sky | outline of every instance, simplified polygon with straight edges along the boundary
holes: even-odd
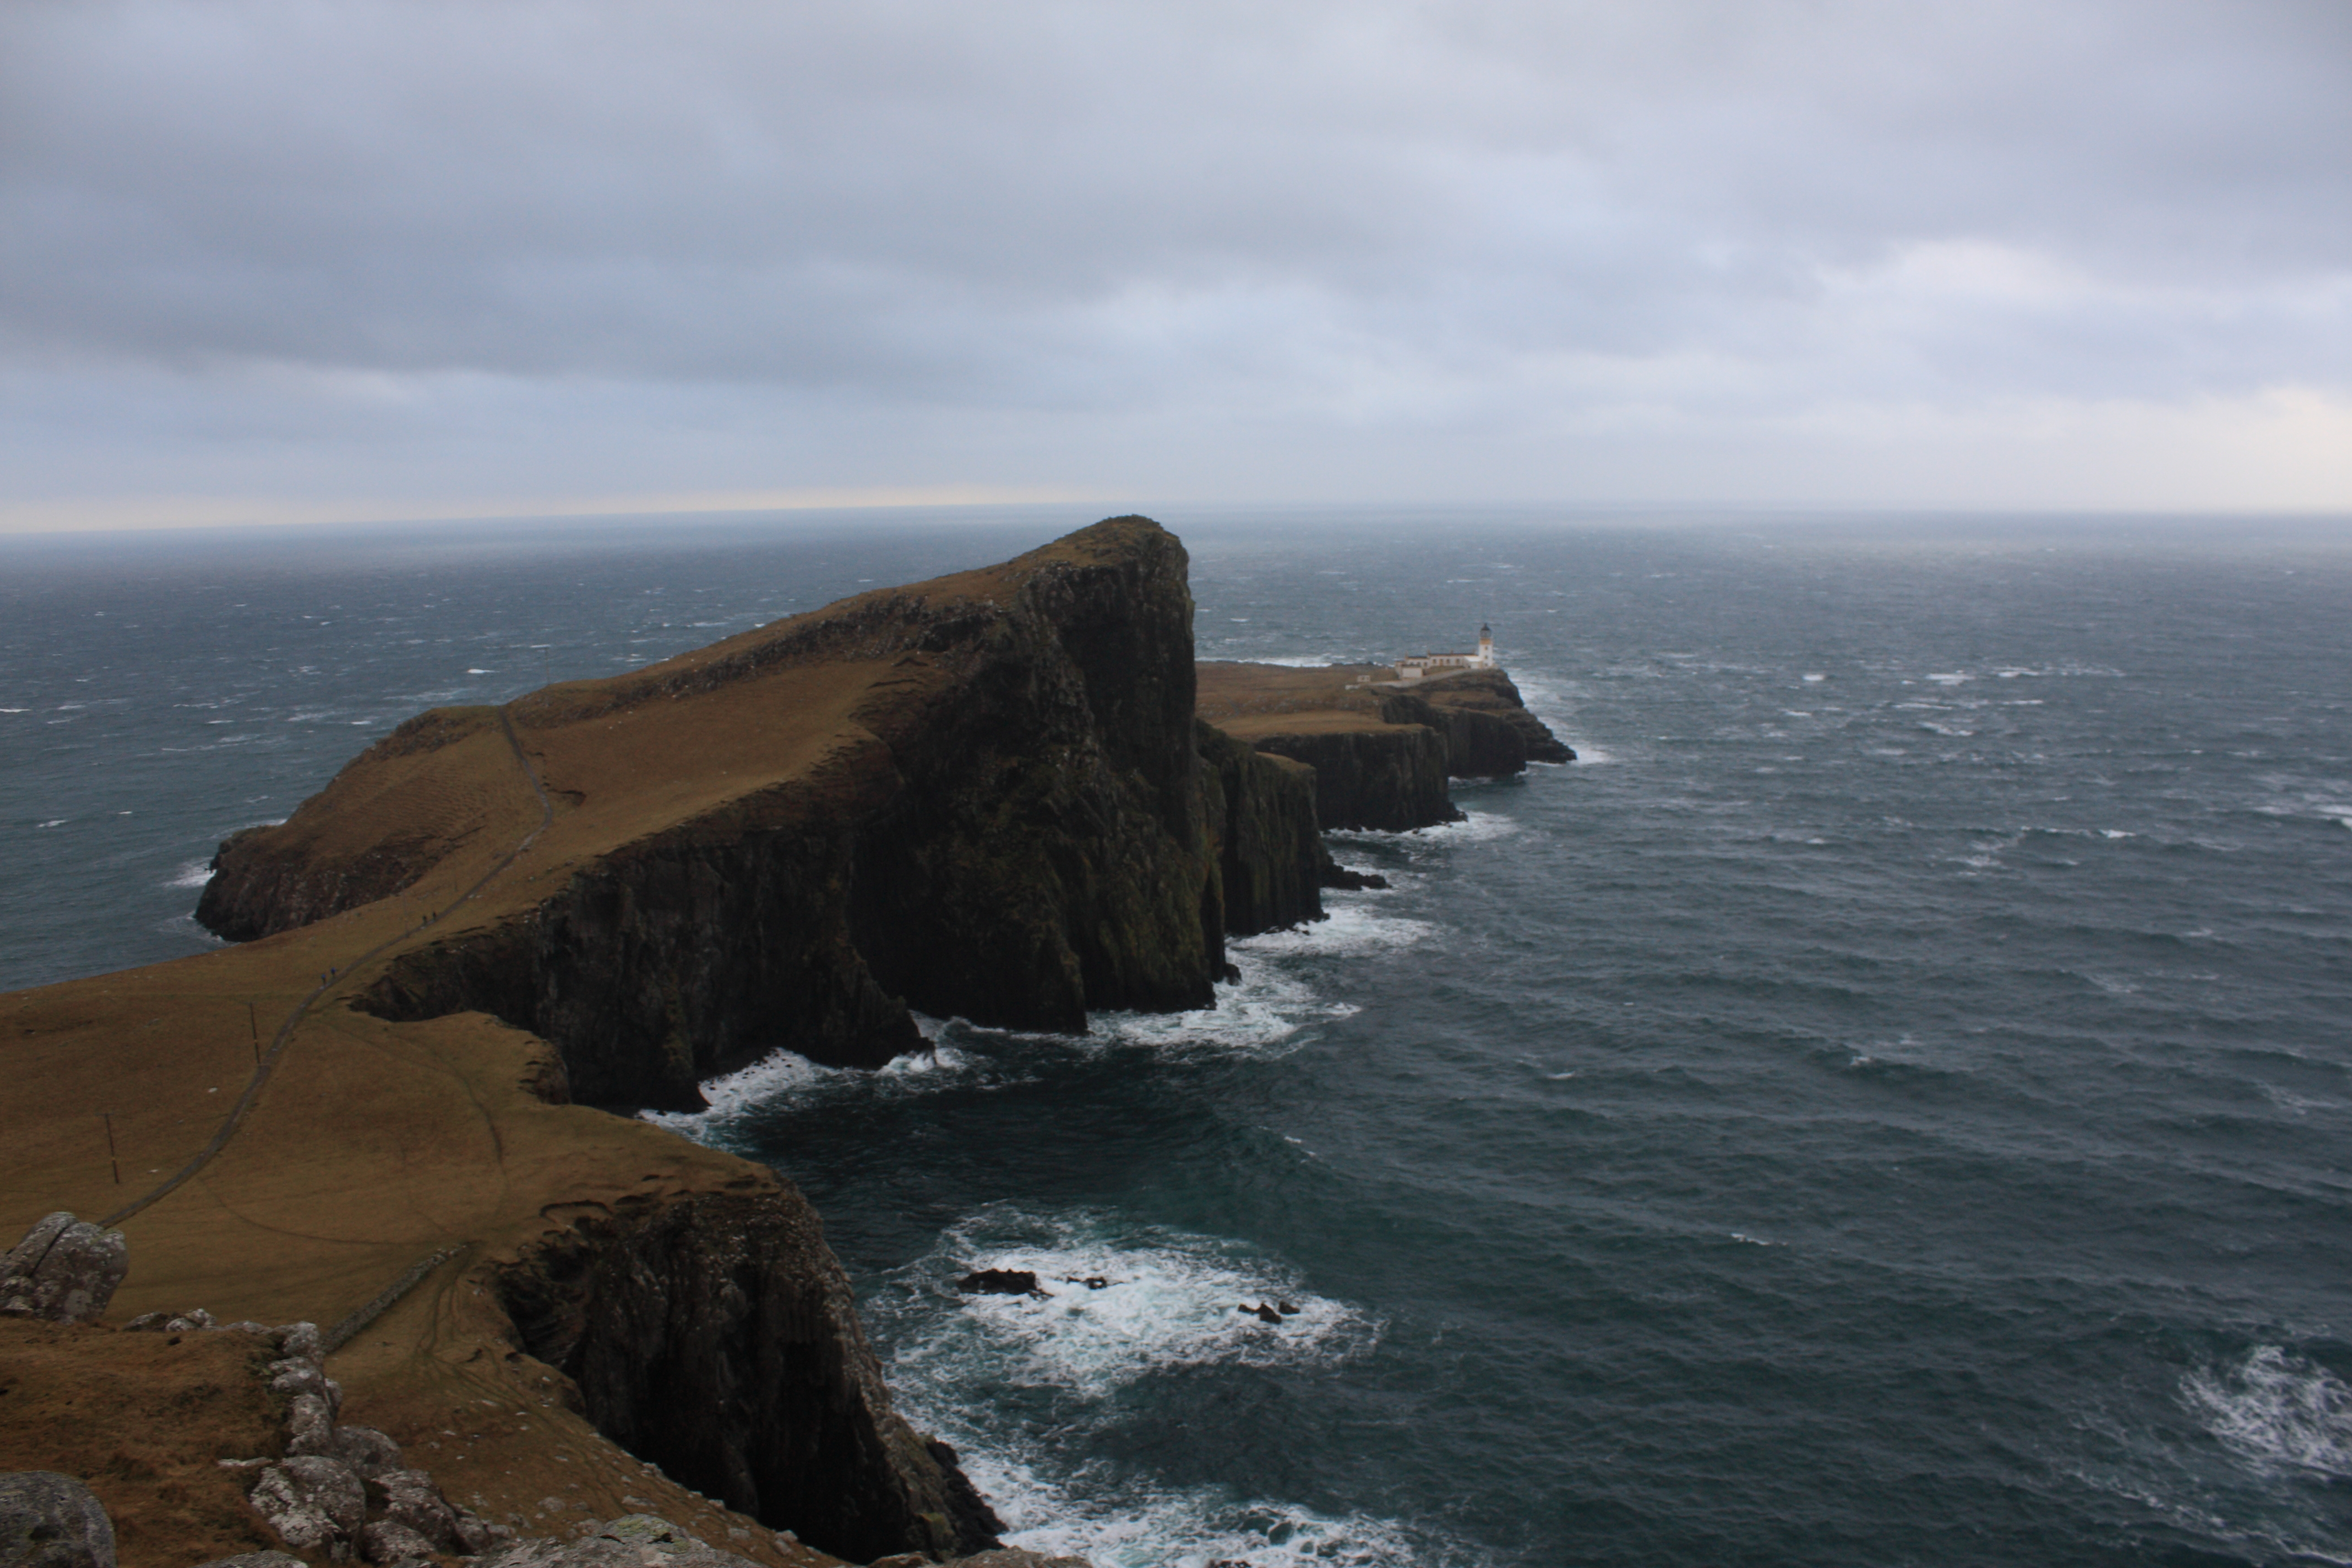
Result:
[[[2352,510],[2352,10],[2345,0],[1337,0],[790,4],[627,0],[0,0],[0,530],[973,501],[1523,504]]]

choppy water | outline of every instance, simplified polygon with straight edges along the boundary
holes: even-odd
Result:
[[[1344,660],[1455,644],[1486,619],[1515,677],[1586,760],[1456,792],[1469,822],[1413,836],[1349,835],[1341,858],[1387,873],[1391,891],[1335,896],[1329,922],[1241,944],[1242,982],[1200,1016],[1108,1018],[1080,1039],[935,1026],[939,1060],[861,1077],[780,1058],[715,1087],[715,1110],[677,1125],[772,1161],[820,1202],[906,1405],[958,1445],[1023,1542],[1120,1563],[2245,1563],[2352,1561],[2352,557],[2322,529],[2298,537],[2050,524],[1517,526],[1518,519],[1339,519],[1281,535],[1170,518],[1193,546],[1203,656]],[[375,542],[362,559],[156,558],[99,574],[10,546],[9,630],[0,636],[6,984],[191,951],[185,868],[226,827],[286,810],[370,733],[428,701],[496,699],[555,675],[617,668],[856,588],[1012,553],[1054,524],[799,538],[715,530],[656,552],[577,539],[452,556],[450,538]],[[949,1282],[982,1264],[1035,1268],[1052,1299],[959,1298]],[[1297,1307],[1277,1328],[1234,1309],[1265,1300]]]

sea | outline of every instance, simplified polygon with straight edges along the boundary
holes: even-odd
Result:
[[[1022,1546],[1141,1565],[2219,1565],[2352,1563],[2352,521],[1173,507],[1161,517],[1189,542],[1201,656],[1319,665],[1467,647],[1483,621],[1528,701],[1580,758],[1454,789],[1465,821],[1414,833],[1336,835],[1337,855],[1390,887],[1329,896],[1327,921],[1237,942],[1240,979],[1197,1014],[1099,1016],[1078,1037],[924,1022],[935,1053],[875,1074],[820,1069],[780,1048],[666,1126],[771,1163],[819,1205],[902,1409],[953,1445]],[[26,986],[205,950],[189,913],[223,835],[286,815],[352,754],[412,712],[625,669],[859,590],[1007,557],[1092,517],[1042,508],[0,539],[0,986]],[[964,1296],[953,1281],[983,1266],[1034,1269],[1044,1297]]]

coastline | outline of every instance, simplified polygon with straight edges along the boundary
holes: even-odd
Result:
[[[574,992],[629,951],[687,953],[713,932],[777,919],[718,904],[667,935],[589,913],[659,903],[682,868],[689,887],[820,885],[845,847],[827,821],[875,813],[903,870],[929,868],[909,822],[982,861],[969,900],[1040,887],[1019,862],[1034,832],[934,821],[960,784],[919,761],[927,744],[965,769],[990,730],[1090,747],[1112,770],[1098,785],[1064,768],[1030,793],[1061,819],[1088,792],[1129,826],[1087,847],[1171,894],[1126,906],[1135,934],[1028,971],[1034,984],[1007,994],[999,960],[966,958],[941,1014],[1065,1027],[1096,1006],[1200,1005],[1223,971],[1223,937],[1315,919],[1328,865],[1302,765],[1195,729],[1188,596],[1153,528],[1127,519],[1113,547],[1049,545],[1019,580],[970,574],[954,593],[884,590],[798,620],[781,646],[772,628],[607,683],[571,683],[489,716],[460,710],[405,724],[282,827],[231,839],[206,901],[215,921],[253,940],[218,953],[9,995],[22,1113],[44,1133],[8,1178],[11,1206],[105,1212],[103,1181],[56,1109],[110,1100],[127,1080],[165,1112],[202,1107],[234,1079],[257,997],[293,1001],[310,974],[331,1004],[302,1024],[338,1048],[301,1041],[199,1180],[131,1219],[136,1268],[118,1311],[208,1306],[222,1316],[334,1319],[452,1237],[466,1246],[335,1359],[359,1413],[405,1440],[486,1398],[523,1409],[548,1386],[575,1407],[538,1439],[483,1434],[436,1465],[495,1515],[544,1525],[542,1483],[606,1472],[615,1512],[648,1458],[750,1518],[866,1557],[983,1544],[986,1522],[953,1507],[953,1468],[894,1416],[828,1251],[777,1246],[770,1290],[837,1365],[845,1428],[820,1447],[865,1457],[813,1504],[777,1503],[810,1461],[776,1452],[759,1422],[697,1458],[698,1436],[631,1424],[649,1377],[676,1377],[679,1352],[724,1383],[775,1342],[761,1310],[642,1332],[712,1269],[740,1278],[730,1241],[768,1226],[815,1237],[806,1204],[763,1169],[570,1101],[699,1105],[698,1080],[742,1063],[742,1039],[776,1022],[723,1016],[766,981],[740,973],[649,987],[677,1016],[658,1028],[583,1029]],[[920,1040],[893,981],[931,968],[923,956],[858,951],[857,910],[792,912],[835,976],[808,1054],[875,1064]],[[704,700],[723,721],[689,766],[644,767],[680,750],[661,734],[619,775],[583,767],[576,741]],[[782,683],[835,726],[782,736],[790,767],[730,782],[733,743],[772,755],[776,739],[730,732],[741,690]],[[204,1131],[197,1117],[124,1114],[123,1138],[155,1173]],[[1162,583],[1157,647],[1108,651],[1094,626],[1131,626],[1138,577]],[[1054,721],[1023,724],[957,706],[959,690],[1003,686],[1004,668]],[[1055,637],[1006,636],[998,595],[1038,600]],[[670,826],[610,810],[613,791],[641,801],[653,773]],[[817,859],[741,858],[739,846],[781,842],[816,842]],[[1047,894],[1090,910],[1102,897],[1056,876]],[[992,773],[989,805],[1029,767],[1014,757]],[[848,1496],[866,1523],[809,1518]],[[914,898],[939,902],[937,870],[907,879]],[[685,1019],[698,987],[719,1026]],[[1108,610],[1087,598],[1088,574],[1112,595]]]

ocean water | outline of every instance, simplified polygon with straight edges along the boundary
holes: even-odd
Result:
[[[1463,644],[1485,620],[1521,689],[1583,760],[1455,790],[1467,822],[1416,834],[1342,836],[1339,858],[1389,877],[1389,891],[1333,895],[1328,921],[1239,943],[1240,981],[1199,1015],[1100,1017],[1086,1037],[1023,1036],[930,1020],[937,1058],[862,1076],[780,1056],[712,1087],[713,1110],[668,1125],[772,1163],[820,1204],[903,1405],[955,1444],[1022,1543],[1120,1564],[2240,1564],[2352,1562],[2352,529],[1964,519],[1685,519],[1327,513],[1166,519],[1192,545],[1202,657],[1349,661]],[[1,984],[24,984],[197,949],[186,919],[214,837],[289,809],[372,734],[427,702],[499,700],[554,676],[609,672],[878,582],[1003,557],[1083,517],[710,524],[640,545],[630,531],[324,538],[293,553],[247,539],[117,549],[0,542]],[[952,1279],[982,1265],[1035,1268],[1048,1299],[960,1297]]]

